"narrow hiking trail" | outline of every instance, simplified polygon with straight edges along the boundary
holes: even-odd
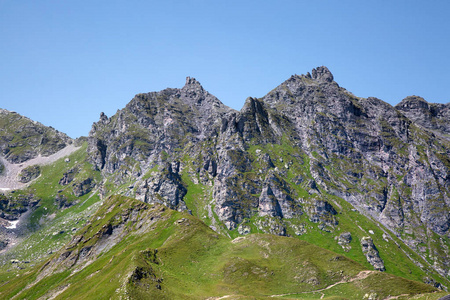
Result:
[[[354,277],[348,280],[342,280],[326,287],[321,289],[303,292],[291,293],[275,295],[273,295],[269,296],[273,298],[278,297],[282,297],[291,295],[295,295],[311,293],[321,293],[321,292],[332,288],[340,284],[350,283],[357,280],[362,280],[366,278],[372,274],[373,273],[374,273],[379,271],[364,270],[359,273]],[[321,299],[326,295],[324,294],[323,293],[320,299]]]

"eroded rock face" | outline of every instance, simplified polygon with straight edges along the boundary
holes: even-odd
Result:
[[[258,211],[260,216],[265,216],[267,215],[273,217],[292,218],[297,214],[301,215],[302,213],[300,208],[300,204],[295,202],[291,197],[292,193],[289,189],[289,186],[282,179],[278,177],[271,171],[266,177],[259,199]]]
[[[136,95],[125,108],[119,111],[112,117],[108,118],[102,112],[99,122],[94,124],[89,135],[89,151],[91,155],[91,162],[100,170],[106,173],[113,173],[122,166],[129,165],[131,160],[141,163],[147,162],[149,158],[157,161],[163,153],[170,153],[179,148],[183,148],[186,143],[198,143],[214,135],[220,126],[221,117],[234,111],[221,103],[217,98],[210,94],[193,78],[187,77],[185,86],[181,89],[166,89],[162,91]]]
[[[12,221],[18,219],[22,213],[26,212],[30,208],[34,207],[38,204],[40,200],[32,194],[8,194],[6,195],[0,194],[0,218]]]
[[[76,167],[75,167],[64,173],[62,178],[59,180],[59,184],[63,186],[65,186],[71,183],[74,179],[78,172],[78,168]]]
[[[442,236],[449,235],[450,213],[450,144],[448,140],[448,105],[433,105],[418,97],[409,97],[394,107],[376,98],[358,98],[337,84],[327,67],[320,67],[305,75],[294,75],[260,99],[248,98],[239,112],[225,106],[216,98],[210,94],[193,78],[187,78],[185,87],[137,95],[126,107],[109,118],[102,114],[99,122],[95,123],[88,138],[90,161],[117,184],[122,184],[132,177],[137,181],[126,193],[148,202],[158,202],[179,210],[193,209],[184,202],[191,188],[195,187],[202,202],[190,205],[205,208],[203,217],[223,223],[229,231],[252,219],[261,231],[285,235],[288,220],[306,216],[324,230],[333,231],[339,224],[339,217],[333,197],[343,198],[359,211],[384,225],[416,251],[422,251],[419,245],[428,244],[438,269],[449,272],[450,256],[428,241],[430,231]]]
[[[158,203],[163,204],[173,209],[183,211],[188,209],[183,199],[187,192],[187,189],[183,186],[180,173],[180,162],[173,162],[172,164],[168,164],[162,173],[160,173],[158,177],[152,178],[152,180],[146,180],[136,189],[137,199],[141,200],[147,203]]]
[[[307,212],[310,218],[310,221],[316,223],[320,223],[320,222],[330,226],[332,226],[339,224],[334,216],[338,213],[336,211],[331,204],[326,201],[320,200],[316,200],[307,208]]]

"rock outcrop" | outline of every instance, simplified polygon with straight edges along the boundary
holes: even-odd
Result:
[[[80,197],[88,193],[92,190],[95,185],[95,184],[92,178],[87,178],[79,182],[74,184],[73,187],[73,192],[74,196],[79,197]]]
[[[23,169],[19,174],[18,177],[18,181],[22,183],[27,183],[34,179],[35,179],[39,176],[41,171],[39,166],[37,165],[33,165]]]
[[[380,258],[378,250],[374,244],[372,238],[368,237],[365,237],[361,239],[361,244],[362,250],[367,259],[368,262],[373,266],[375,270],[382,271],[386,271],[383,260]]]
[[[339,245],[347,252],[353,248],[349,245],[352,241],[352,236],[350,232],[345,232],[336,237],[336,238]]]
[[[33,194],[10,194],[6,195],[0,194],[0,218],[12,221],[18,219],[22,213],[26,212],[28,208],[35,207],[39,203],[40,199],[36,198]]]

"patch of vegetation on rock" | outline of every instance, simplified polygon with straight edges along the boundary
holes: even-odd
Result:
[[[37,178],[41,173],[41,169],[39,165],[33,165],[25,168],[18,174],[18,181],[22,183],[27,183]]]

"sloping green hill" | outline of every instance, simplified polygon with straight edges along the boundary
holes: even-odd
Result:
[[[71,241],[44,263],[3,283],[0,289],[0,296],[5,299],[48,299],[206,299],[210,297],[224,297],[228,295],[232,299],[281,297],[313,299],[326,295],[340,295],[345,299],[362,299],[365,294],[377,294],[380,299],[393,295],[428,293],[436,291],[431,286],[380,272],[367,270],[364,266],[343,256],[297,239],[264,234],[254,234],[233,239],[217,234],[196,218],[188,214],[171,210],[161,205],[145,203],[121,196],[114,196],[107,199],[86,225],[77,232]]]

